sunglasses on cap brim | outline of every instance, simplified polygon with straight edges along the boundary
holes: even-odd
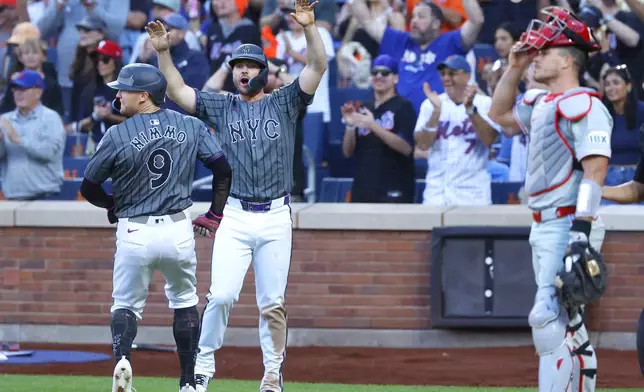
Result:
[[[380,74],[380,75],[385,77],[390,75],[394,72],[386,68],[375,68],[371,70],[371,75],[374,76]]]

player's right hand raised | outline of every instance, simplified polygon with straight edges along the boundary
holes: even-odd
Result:
[[[169,49],[171,45],[171,41],[170,34],[166,30],[163,24],[159,21],[151,21],[145,28],[148,34],[153,47],[156,52],[161,52]]]
[[[209,238],[213,238],[217,229],[218,229],[221,221],[221,219],[208,211],[206,214],[200,215],[197,219],[193,220],[193,228],[194,232]]]
[[[509,57],[509,66],[513,68],[524,69],[528,67],[536,56],[537,52],[533,50],[526,50],[526,46],[520,41],[514,44],[510,52]]]

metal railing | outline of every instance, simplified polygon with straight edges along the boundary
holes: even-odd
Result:
[[[303,146],[303,157],[306,163],[307,169],[307,188],[304,189],[304,197],[307,203],[315,203],[316,199],[316,166],[314,157],[310,150],[307,146]],[[209,185],[212,183],[213,175],[194,180],[193,185],[193,189],[209,189]]]

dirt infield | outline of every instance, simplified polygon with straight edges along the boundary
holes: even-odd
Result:
[[[461,349],[399,349],[335,348],[307,348],[289,347],[284,367],[285,381],[319,382],[353,384],[449,385],[488,386],[536,386],[537,358],[531,348]],[[598,355],[600,367],[598,385],[602,387],[644,387],[644,381],[640,375],[635,351],[599,350]],[[263,371],[260,348],[222,348],[217,355],[217,377],[244,380],[260,380]],[[113,369],[113,361],[85,364],[23,365],[0,365],[0,373],[11,374],[56,374],[109,376]],[[172,377],[178,373],[178,359],[174,353],[135,351],[132,360],[135,374],[141,376],[163,376]],[[34,344],[22,344],[21,349],[60,349],[110,353],[110,346]]]

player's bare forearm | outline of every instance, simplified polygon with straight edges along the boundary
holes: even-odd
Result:
[[[464,48],[469,48],[474,45],[483,26],[484,20],[483,12],[477,0],[463,0],[462,3],[468,19],[461,27],[461,37]]]
[[[406,141],[401,137],[397,135],[390,131],[383,128],[378,124],[374,123],[370,130],[388,146],[397,152],[405,156],[409,156],[412,154],[413,150],[412,146]]]
[[[167,81],[167,96],[190,114],[194,114],[196,110],[196,98],[195,91],[191,87],[186,85],[181,75],[174,65],[169,49],[164,51],[158,52],[158,59],[159,69],[163,74]]]
[[[488,115],[491,120],[505,129],[520,129],[514,117],[513,110],[515,102],[515,93],[523,74],[523,69],[518,68],[508,67],[498,83],[494,92],[490,109]]]
[[[478,139],[482,141],[486,146],[490,146],[498,136],[498,132],[484,119],[477,113],[476,113],[469,117],[476,132]]]
[[[106,193],[101,184],[97,184],[85,178],[84,178],[81,184],[80,191],[82,196],[91,204],[100,208],[109,209],[114,208],[114,198]]]
[[[355,128],[351,127],[347,127],[344,134],[342,147],[343,153],[345,157],[350,158],[353,154],[355,150],[356,144],[356,137],[357,139]]]
[[[640,203],[640,202],[644,201],[644,184],[635,181],[631,181],[617,186],[603,187],[602,192],[602,197],[607,200],[622,204]]]
[[[313,24],[305,26],[304,30],[307,46],[307,63],[300,75],[299,80],[301,90],[310,95],[314,95],[321,80],[323,75],[327,69],[327,58],[325,48],[317,26]]]
[[[584,158],[581,162],[584,174],[583,178],[592,181],[600,187],[602,187],[604,183],[608,166],[608,158],[600,155],[592,155]],[[580,217],[575,218],[592,222],[595,217],[594,216]],[[587,197],[589,203],[591,203],[594,197]]]

